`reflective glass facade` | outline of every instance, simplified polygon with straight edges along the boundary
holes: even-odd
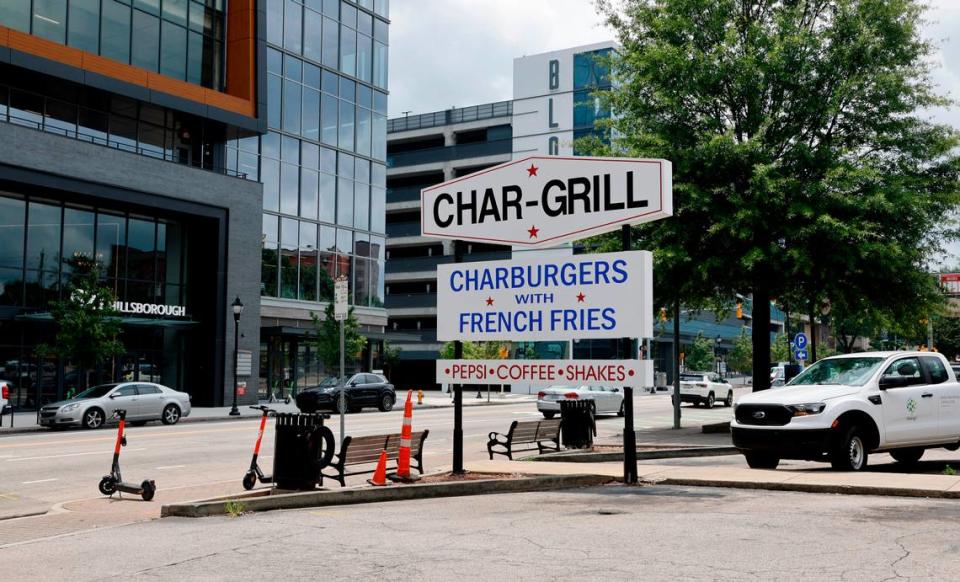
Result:
[[[354,3],[335,0],[267,0],[267,77],[269,134],[231,141],[227,145],[227,168],[264,183],[264,215],[262,237],[261,292],[263,296],[309,302],[327,302],[333,299],[333,280],[340,275],[350,278],[350,302],[356,306],[383,307],[384,290],[387,79],[387,2],[367,0]],[[320,311],[322,306],[304,307]]]
[[[45,39],[70,46],[175,78],[218,90],[223,88],[224,39],[225,27],[225,0],[1,0],[0,5],[0,24]]]
[[[574,140],[594,134],[602,139],[607,141],[606,130],[595,128],[595,121],[611,117],[609,108],[603,105],[595,94],[596,91],[609,89],[611,85],[609,70],[603,59],[609,55],[611,48],[594,51],[574,54]],[[577,151],[575,142],[575,154],[579,155],[583,152]]]

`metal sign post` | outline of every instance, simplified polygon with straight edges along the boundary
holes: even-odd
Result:
[[[334,316],[335,320],[339,321],[339,345],[340,365],[339,376],[343,384],[340,389],[338,406],[340,414],[340,446],[342,451],[345,434],[345,419],[346,405],[345,392],[346,388],[345,367],[345,322],[348,312],[348,279],[343,276],[337,278],[334,291]]]

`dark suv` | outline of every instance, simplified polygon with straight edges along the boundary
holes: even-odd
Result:
[[[296,397],[296,404],[301,412],[310,413],[320,410],[333,410],[339,412],[339,393],[344,390],[346,411],[351,412],[358,411],[365,407],[376,407],[381,411],[390,411],[396,401],[394,386],[381,375],[366,373],[359,373],[348,378],[346,382],[339,378],[331,376],[325,379],[318,385],[304,389]]]

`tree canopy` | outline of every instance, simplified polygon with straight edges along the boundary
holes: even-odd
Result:
[[[339,331],[340,322],[334,319],[334,305],[330,302],[325,308],[323,320],[314,312],[310,313],[316,333],[316,338],[314,342],[319,358],[323,363],[328,374],[339,375],[340,354]],[[354,315],[354,308],[350,307],[344,326],[345,366],[349,369],[360,355],[366,344],[366,337],[360,334],[358,321]]]
[[[948,217],[958,204],[958,133],[921,117],[921,110],[947,103],[934,92],[928,73],[932,47],[920,34],[924,6],[917,0],[627,0],[615,3],[599,0],[598,6],[616,32],[621,49],[612,58],[613,89],[600,95],[615,113],[608,121],[612,138],[608,146],[593,145],[594,153],[664,158],[673,162],[674,217],[636,228],[638,244],[655,252],[657,280],[688,303],[728,300],[736,291],[753,293],[754,389],[768,388],[769,348],[769,298],[791,296],[812,308],[839,305],[853,313],[875,312],[889,321],[914,320],[938,301],[935,285],[926,272],[930,258],[958,233]]]

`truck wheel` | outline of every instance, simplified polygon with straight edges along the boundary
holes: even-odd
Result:
[[[925,450],[921,448],[906,448],[904,449],[898,449],[890,451],[890,455],[899,463],[905,465],[913,465],[917,463],[924,454]]]
[[[868,453],[864,438],[864,431],[857,425],[852,425],[847,428],[835,445],[830,455],[832,467],[836,470],[851,471],[863,471],[868,465]]]
[[[780,458],[771,453],[753,452],[745,452],[744,455],[749,467],[753,469],[776,469],[779,463]]]
[[[715,403],[715,396],[713,392],[710,392],[705,402],[706,408],[711,409],[714,407]]]
[[[724,407],[731,407],[733,404],[733,394],[732,390],[728,391],[727,395],[723,403]]]

